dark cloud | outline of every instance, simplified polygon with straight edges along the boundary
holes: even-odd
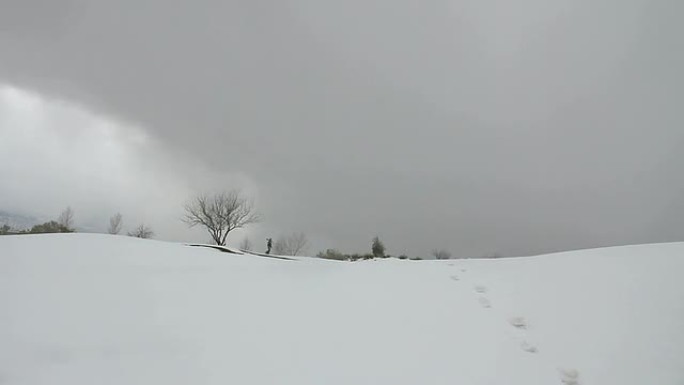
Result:
[[[0,34],[0,78],[6,82],[84,104],[90,109],[138,124],[164,143],[169,152],[185,151],[220,172],[243,173],[256,183],[265,216],[264,233],[306,231],[322,246],[362,250],[376,233],[382,236],[393,252],[425,253],[434,247],[449,247],[456,254],[526,254],[551,250],[682,238],[684,183],[677,173],[683,162],[684,133],[679,105],[683,95],[680,2],[618,1],[437,1],[425,3],[402,1],[254,1],[170,3],[166,1],[12,1],[3,4]]]

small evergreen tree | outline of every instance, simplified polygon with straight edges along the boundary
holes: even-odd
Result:
[[[384,258],[385,254],[385,246],[379,239],[377,236],[373,238],[372,245],[372,253],[375,258]]]
[[[4,225],[0,227],[0,235],[4,235],[9,234],[12,230],[12,229],[8,224],[4,224]]]

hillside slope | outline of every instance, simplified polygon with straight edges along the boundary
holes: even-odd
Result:
[[[0,237],[0,384],[296,384],[479,384],[683,385],[684,373],[684,244],[662,244],[588,250],[525,258],[490,260],[422,261],[385,260],[350,263],[304,258],[290,261],[229,254],[211,249],[107,235],[63,234]]]

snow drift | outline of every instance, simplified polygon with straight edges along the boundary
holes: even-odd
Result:
[[[66,234],[0,236],[0,384],[297,384],[455,384],[684,385],[684,244],[661,244],[578,251],[536,257],[494,260],[418,261],[388,260],[348,263],[305,258],[290,261],[224,253],[213,249],[106,235]]]

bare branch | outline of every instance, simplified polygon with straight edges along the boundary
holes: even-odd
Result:
[[[111,217],[109,226],[108,231],[109,234],[115,235],[120,233],[122,226],[122,216],[119,212],[117,214]]]
[[[250,251],[254,248],[253,247],[252,243],[248,237],[245,237],[241,243],[240,244],[239,249],[242,250],[246,251]]]
[[[73,224],[74,212],[70,206],[69,206],[61,213],[58,219],[58,223],[63,226],[64,226],[64,228],[70,231],[73,231]]]
[[[145,239],[151,238],[155,235],[151,228],[143,224],[141,224],[134,230],[128,233],[129,236]]]
[[[437,259],[440,260],[451,259],[451,253],[444,249],[436,249],[432,251],[432,255]]]
[[[239,190],[230,190],[232,191],[217,193],[210,197],[201,194],[185,204],[185,215],[183,220],[190,228],[199,225],[205,228],[217,245],[225,245],[227,237],[231,231],[259,221],[260,217],[254,208],[253,202],[241,196]]]
[[[295,256],[301,253],[305,252],[308,246],[308,242],[307,238],[305,234],[300,232],[301,233],[294,233],[288,237],[280,237],[275,243],[273,251],[274,251],[274,254],[281,255],[286,255]]]

